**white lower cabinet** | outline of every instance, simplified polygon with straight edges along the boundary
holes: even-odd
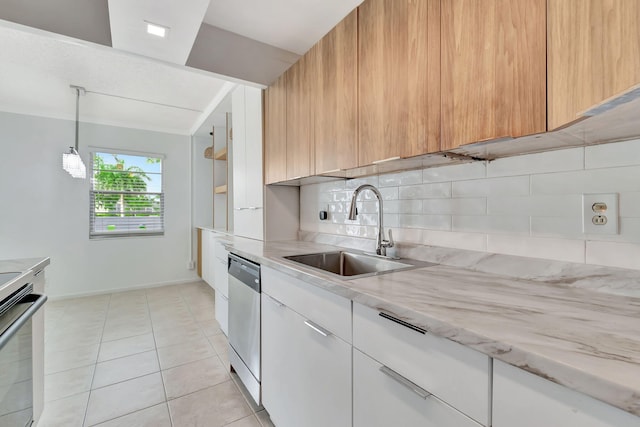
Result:
[[[202,274],[202,279],[208,284],[213,287],[214,279],[214,243],[215,241],[214,234],[211,230],[202,229],[201,235],[202,243],[201,241],[202,251],[201,260],[202,264],[201,268]]]
[[[354,348],[353,353],[353,427],[386,427],[390,426],[417,427],[479,427],[480,425],[435,397],[427,393],[422,389],[378,362]]]
[[[579,427],[640,427],[640,418],[600,401],[547,380],[518,368],[496,360],[494,364],[493,401],[493,427]]]
[[[228,265],[227,261],[229,252],[226,250],[223,242],[216,240],[213,245],[212,256],[211,262],[214,266],[214,277],[213,284],[215,291],[215,317],[219,324],[221,329],[225,335],[228,335]]]
[[[215,292],[215,318],[224,334],[228,336],[228,297],[224,295],[220,292]]]
[[[352,425],[352,416],[351,345],[324,328],[262,292],[262,401],[276,427],[346,427]]]

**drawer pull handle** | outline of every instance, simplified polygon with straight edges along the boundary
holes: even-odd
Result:
[[[285,304],[284,304],[278,300],[271,296],[265,293],[264,295],[265,295],[270,299],[279,307],[285,307]]]
[[[432,395],[432,394],[396,372],[388,367],[383,365],[378,369],[383,373],[391,378],[400,384],[404,386],[422,398],[425,399]]]
[[[312,322],[308,320],[305,320],[304,323],[307,326],[312,329],[319,334],[325,337],[327,337],[332,334],[331,333],[325,329]]]
[[[399,324],[413,330],[422,334],[426,334],[427,330],[411,324],[405,321],[392,316],[388,314],[383,312],[379,312],[379,316]]]

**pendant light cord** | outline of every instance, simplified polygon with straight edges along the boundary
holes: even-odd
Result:
[[[76,153],[78,152],[79,144],[79,107],[80,89],[76,87],[76,103],[75,124],[75,147]]]

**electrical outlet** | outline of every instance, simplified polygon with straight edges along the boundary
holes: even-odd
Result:
[[[196,266],[195,265],[195,261],[191,260],[187,262],[187,269],[192,270],[194,270]]]
[[[618,193],[609,193],[607,194],[583,194],[583,233],[588,234],[618,234],[618,218],[619,214],[618,201]]]

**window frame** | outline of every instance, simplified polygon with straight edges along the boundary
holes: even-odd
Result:
[[[96,240],[119,238],[164,236],[166,229],[165,218],[166,220],[165,201],[165,155],[157,153],[97,147],[90,147],[90,172],[89,205],[89,240]],[[133,230],[129,229],[125,231],[113,230],[95,231],[96,220],[95,197],[98,193],[109,194],[150,195],[158,197],[160,205],[160,229],[145,230]],[[160,159],[160,170],[159,175],[161,178],[160,192],[154,191],[96,190],[94,186],[95,158],[96,154],[105,154],[142,157],[149,158]]]

